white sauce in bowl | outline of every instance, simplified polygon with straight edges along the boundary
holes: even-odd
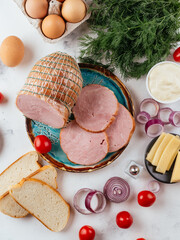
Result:
[[[157,101],[164,102],[172,102],[177,100],[180,99],[180,65],[177,64],[172,62],[163,62],[154,66],[150,71],[147,77],[148,77],[148,88],[152,97],[154,97]]]

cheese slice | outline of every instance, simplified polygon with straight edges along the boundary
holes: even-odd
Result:
[[[163,154],[163,152],[168,144],[172,139],[173,138],[175,138],[175,136],[170,134],[166,134],[159,146],[155,154],[151,163],[153,164],[151,165],[157,166],[162,154]]]
[[[170,168],[179,150],[180,146],[180,139],[176,138],[178,137],[173,137],[173,138],[168,144],[163,152],[163,153],[158,163],[156,170],[157,172],[164,173],[166,172],[168,168]]]
[[[168,166],[167,171],[169,171],[171,167],[172,163],[170,162]],[[180,140],[179,136],[178,135],[174,136]],[[173,160],[173,162],[174,162],[174,161]]]
[[[167,134],[163,132],[158,138],[147,155],[146,160],[147,160],[152,163],[154,157],[156,152],[159,147],[159,146],[163,140],[166,135]]]
[[[180,182],[180,151],[177,156],[175,164],[171,178],[171,182]]]

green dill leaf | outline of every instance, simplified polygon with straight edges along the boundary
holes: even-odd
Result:
[[[180,41],[180,35],[179,31],[180,25],[180,0],[94,0],[90,8],[91,12],[91,17],[89,21],[91,31],[89,35],[85,35],[81,40],[82,49],[81,54],[81,59],[99,64],[106,60],[107,64],[106,67],[118,68],[123,75],[128,78],[130,77],[139,78],[147,73],[152,66],[158,62],[164,60],[170,53],[170,49],[176,46],[177,42]]]

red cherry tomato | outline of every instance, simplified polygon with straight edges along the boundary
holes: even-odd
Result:
[[[36,135],[34,142],[34,146],[37,152],[42,153],[48,153],[51,149],[52,146],[51,143],[50,139],[44,135],[38,135],[37,137]]]
[[[82,240],[94,240],[95,236],[95,230],[90,226],[86,225],[82,227],[79,232],[79,239]]]
[[[135,239],[138,240],[147,240],[143,238],[137,238],[139,239]]]
[[[151,192],[146,190],[144,191],[139,192],[138,197],[137,197],[139,205],[143,207],[150,207],[155,202],[156,198],[156,196]]]
[[[121,228],[127,229],[128,228],[132,225],[133,221],[133,219],[129,212],[125,211],[121,211],[123,212],[119,212],[116,217],[116,221],[117,225]]]
[[[180,62],[180,47],[176,49],[173,55],[173,57],[176,62]]]
[[[4,95],[0,92],[0,103],[2,103],[4,99]]]

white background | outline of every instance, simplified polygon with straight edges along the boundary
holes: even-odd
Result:
[[[50,231],[34,218],[30,216],[23,219],[14,219],[0,213],[0,240],[47,240],[51,239],[56,240],[78,240],[78,230],[85,224],[93,226],[96,231],[96,240],[108,240],[112,239],[117,240],[135,240],[139,237],[143,237],[147,240],[175,240],[180,239],[180,183],[169,185],[161,184],[161,189],[157,196],[157,201],[151,208],[143,208],[138,205],[136,198],[139,191],[147,189],[148,182],[152,179],[145,169],[136,180],[123,173],[131,159],[144,166],[144,155],[146,147],[151,139],[146,136],[142,125],[137,124],[135,132],[128,147],[118,159],[110,165],[100,170],[90,173],[69,173],[58,170],[58,179],[59,191],[65,199],[71,206],[71,214],[69,222],[65,230],[59,233],[54,233]],[[7,97],[7,102],[0,105],[0,172],[19,157],[25,153],[33,149],[26,132],[24,118],[15,105],[16,95],[23,84],[34,63],[42,57],[53,52],[58,51],[66,52],[76,58],[79,56],[79,45],[78,38],[83,34],[89,31],[86,23],[81,26],[71,34],[58,43],[54,44],[45,43],[34,28],[27,20],[16,5],[12,0],[0,0],[0,43],[6,37],[10,35],[15,35],[21,38],[25,46],[25,56],[22,63],[17,68],[9,68],[5,66],[0,62],[0,91]],[[72,208],[72,199],[77,190],[83,187],[88,187],[94,189],[102,190],[105,183],[109,178],[114,176],[118,176],[127,180],[131,187],[131,193],[130,198],[126,202],[119,204],[109,203],[103,213],[89,216],[85,216],[78,213]],[[139,104],[144,98],[149,97],[145,85],[145,77],[139,80],[132,79],[125,83],[131,94],[137,112]],[[126,230],[120,229],[116,226],[115,219],[117,213],[123,210],[127,210],[132,214],[134,221],[132,227]],[[180,133],[180,129],[173,127],[169,127],[165,130],[171,132]],[[180,110],[179,103],[170,105],[175,110]]]

